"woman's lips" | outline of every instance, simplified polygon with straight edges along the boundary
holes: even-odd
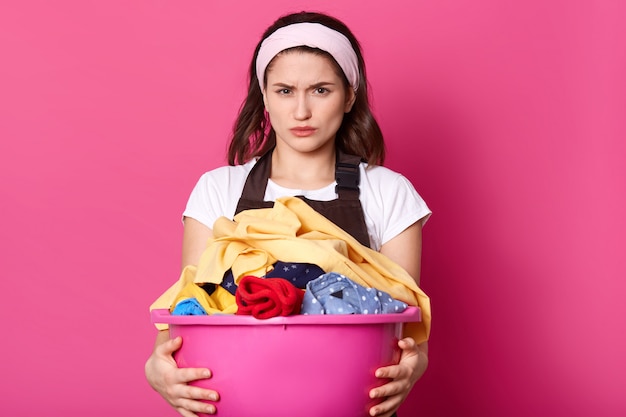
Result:
[[[312,127],[295,127],[289,130],[295,135],[293,136],[302,137],[306,137],[311,135],[315,133],[316,129]]]

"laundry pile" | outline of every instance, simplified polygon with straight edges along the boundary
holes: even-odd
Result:
[[[249,314],[259,318],[295,314],[374,314],[400,312],[410,305],[420,307],[422,321],[405,325],[405,335],[413,337],[417,343],[427,340],[430,330],[430,300],[405,270],[382,254],[362,245],[350,235],[318,213],[299,198],[285,197],[277,200],[272,208],[242,211],[232,220],[222,217],[214,223],[213,234],[197,265],[188,265],[183,271],[179,279],[152,304],[151,309],[168,307],[173,314]]]
[[[320,270],[317,266],[308,264],[303,265],[278,262],[282,267],[281,272],[277,274],[268,274],[264,277],[244,276],[237,285],[229,279],[221,283],[220,287],[228,290],[229,296],[222,291],[218,292],[216,299],[212,298],[218,286],[214,284],[198,285],[194,283],[187,284],[192,287],[184,289],[171,309],[172,315],[206,315],[219,308],[240,315],[251,315],[259,319],[298,314],[375,314],[401,313],[409,306],[402,301],[396,300],[384,291],[365,287],[356,283],[343,275],[332,272],[319,274],[318,277],[306,281],[294,274],[298,271]],[[198,286],[205,294],[194,290],[192,286]],[[299,287],[290,281],[299,281]],[[310,275],[308,271],[305,276]]]

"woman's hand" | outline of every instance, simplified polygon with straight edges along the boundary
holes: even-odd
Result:
[[[404,338],[397,343],[402,352],[399,364],[380,368],[376,370],[376,377],[392,379],[393,380],[384,385],[370,390],[370,398],[384,398],[383,402],[375,406],[370,409],[370,415],[375,416],[390,417],[400,406],[406,398],[415,384],[421,377],[424,373],[428,365],[427,344],[423,343],[418,346],[412,338]]]
[[[154,350],[145,365],[146,378],[152,387],[178,412],[185,417],[197,417],[197,413],[215,414],[216,410],[214,405],[205,403],[199,400],[217,401],[219,397],[217,392],[210,390],[188,385],[189,382],[201,379],[210,378],[211,374],[210,370],[205,368],[178,368],[172,354],[182,346],[182,338],[169,339],[169,331],[161,331],[157,337]]]

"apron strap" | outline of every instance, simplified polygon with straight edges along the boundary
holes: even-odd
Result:
[[[265,192],[271,172],[271,158],[273,147],[263,155],[259,159],[248,174],[241,197],[241,199],[252,201],[264,201]],[[241,210],[237,210],[236,215],[239,211]]]
[[[336,184],[335,191],[338,195],[340,199],[354,200],[359,198],[360,171],[359,168],[361,160],[360,156],[350,155],[345,153],[337,149],[337,160],[335,170],[335,174]]]
[[[359,195],[360,173],[359,168],[361,160],[360,156],[350,155],[345,153],[337,149],[337,159],[335,169],[335,176],[336,184],[335,191],[341,199],[357,200]],[[246,179],[241,198],[249,200],[263,201],[268,180],[271,173],[271,157],[273,149],[271,149],[263,155],[260,158],[251,170]]]
[[[362,244],[369,247],[369,237],[362,207],[359,197],[360,169],[361,157],[347,154],[337,150],[337,159],[335,169],[336,186],[334,191],[338,194],[338,198],[330,201],[321,201],[311,200],[302,196],[298,196],[318,212],[350,234]],[[248,209],[269,208],[274,206],[274,201],[264,201],[265,193],[271,172],[271,161],[272,149],[260,157],[247,176],[241,196],[238,202],[235,214]]]

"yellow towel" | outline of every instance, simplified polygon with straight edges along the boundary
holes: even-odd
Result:
[[[380,253],[361,245],[358,241],[296,197],[284,197],[276,200],[273,208],[249,210],[241,212],[232,220],[222,217],[217,219],[214,225],[213,236],[201,257],[197,267],[191,266],[184,269],[179,280],[152,304],[151,308],[170,308],[176,297],[188,283],[220,283],[225,272],[232,269],[236,284],[245,275],[261,276],[272,269],[272,264],[277,261],[316,264],[324,271],[341,273],[361,285],[387,291],[392,297],[421,308],[422,322],[408,324],[405,328],[405,335],[413,337],[418,344],[427,340],[430,332],[430,300],[413,279],[403,268]]]

